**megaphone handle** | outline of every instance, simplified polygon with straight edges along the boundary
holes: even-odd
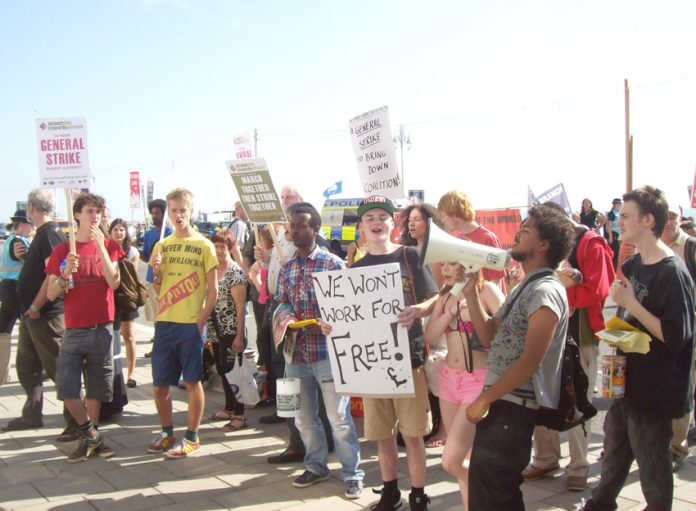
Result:
[[[466,284],[466,280],[463,282],[458,282],[453,285],[449,292],[455,297],[457,297],[462,291]]]

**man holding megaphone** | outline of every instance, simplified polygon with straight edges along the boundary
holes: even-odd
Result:
[[[523,481],[522,473],[530,458],[536,411],[541,407],[557,408],[560,394],[560,366],[568,321],[568,305],[565,289],[553,272],[567,256],[574,242],[574,228],[564,213],[544,205],[532,207],[515,238],[511,256],[522,264],[526,277],[508,297],[503,305],[492,318],[483,311],[474,279],[469,279],[464,290],[474,328],[484,342],[492,342],[487,364],[488,369],[483,392],[467,409],[467,418],[477,426],[469,469],[469,508],[473,510],[501,510],[524,509],[520,486]]]

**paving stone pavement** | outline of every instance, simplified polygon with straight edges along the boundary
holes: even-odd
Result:
[[[300,464],[276,466],[266,463],[266,457],[284,449],[287,430],[285,424],[259,425],[258,417],[272,412],[270,408],[247,410],[249,427],[233,433],[223,433],[220,428],[225,423],[204,421],[201,428],[202,452],[191,459],[171,460],[147,453],[146,446],[159,429],[152,393],[149,359],[142,358],[143,353],[150,350],[151,327],[136,322],[139,356],[136,370],[137,388],[128,390],[129,403],[121,416],[101,427],[108,444],[117,451],[112,459],[93,458],[81,463],[69,464],[65,461],[75,444],[60,444],[53,440],[62,428],[61,406],[56,399],[52,382],[46,382],[44,427],[36,430],[0,433],[0,510],[125,510],[166,509],[170,511],[255,510],[313,511],[366,509],[377,498],[369,489],[381,485],[375,445],[360,438],[367,487],[362,498],[351,501],[343,498],[343,485],[337,477],[340,467],[334,455],[330,456],[332,477],[326,482],[304,489],[295,489],[291,483],[303,471]],[[527,509],[532,511],[574,510],[589,496],[589,489],[582,492],[566,492],[563,470],[551,476],[522,486]],[[451,476],[443,471],[440,462],[442,447],[427,451],[427,492],[432,499],[431,510],[460,510],[458,486]],[[674,511],[696,510],[696,462],[691,455],[674,479]],[[0,415],[2,424],[19,415],[25,397],[12,369],[13,381],[0,387]],[[644,505],[635,465],[619,499],[619,509],[623,511],[643,509]],[[185,391],[173,388],[174,421],[180,436],[185,428],[186,412]],[[593,428],[590,450],[591,461],[590,487],[597,483],[602,436]],[[224,402],[222,394],[213,390],[206,391],[205,417],[220,409]],[[407,497],[409,487],[405,457],[402,451],[399,477],[402,496]],[[561,451],[567,456],[567,444],[564,440]],[[363,421],[355,420],[361,433]]]

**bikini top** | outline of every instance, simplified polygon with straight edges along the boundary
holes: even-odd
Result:
[[[464,320],[460,318],[457,318],[457,325],[456,329],[452,329],[449,325],[445,328],[445,334],[448,334],[454,331],[457,331],[461,333],[466,332],[470,334],[474,332],[473,324],[472,322]]]
[[[456,319],[457,325],[454,329],[449,324],[444,330],[445,335],[456,331],[466,336],[468,343],[469,350],[487,351],[488,350],[483,344],[479,337],[474,330],[473,323],[462,319],[460,314],[459,305],[458,307]],[[451,295],[447,297],[443,306],[443,312],[445,308]]]

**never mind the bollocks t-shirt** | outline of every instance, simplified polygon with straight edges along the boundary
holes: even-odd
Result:
[[[156,244],[153,250],[153,255],[161,253],[161,283],[158,303],[157,320],[178,323],[195,323],[199,320],[206,293],[206,276],[209,271],[217,267],[218,263],[213,244],[207,239],[198,233],[194,233],[191,237],[179,238],[174,234]]]

